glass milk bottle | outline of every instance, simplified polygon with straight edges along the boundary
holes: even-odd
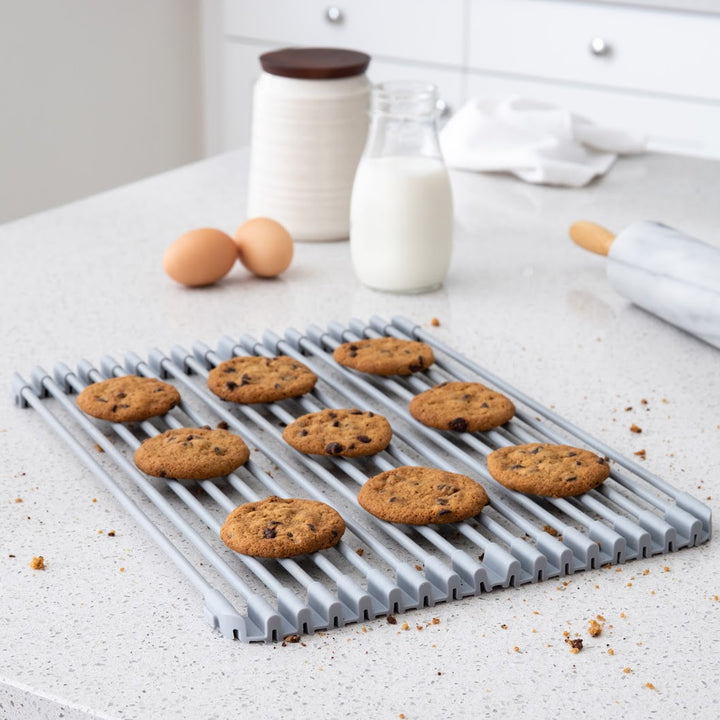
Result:
[[[381,83],[373,88],[370,129],[364,152],[356,171],[351,198],[350,221],[350,242],[352,262],[357,276],[363,284],[378,290],[402,293],[420,293],[439,288],[446,276],[451,256],[453,225],[452,197],[449,177],[441,155],[437,131],[437,90],[434,85],[412,82]]]

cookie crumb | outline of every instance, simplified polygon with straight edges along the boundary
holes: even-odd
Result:
[[[589,625],[588,631],[591,636],[595,637],[599,636],[602,632],[602,626],[596,619],[591,619]]]
[[[105,452],[101,445],[99,443],[95,443],[95,450],[99,453],[103,453]]]
[[[431,320],[431,325],[434,327],[438,327],[440,326],[440,322],[438,318],[437,317],[433,317]]]
[[[633,423],[630,427],[630,431],[634,433],[638,434],[642,433],[642,428],[637,425],[638,424]]]
[[[41,556],[35,556],[30,563],[30,567],[35,570],[45,570],[45,564],[44,557],[40,555]]]
[[[628,674],[629,674],[632,672],[630,667],[626,667],[624,668],[623,669],[623,673]]]
[[[574,655],[578,653],[583,649],[583,642],[582,638],[572,638],[566,637],[565,642],[571,647],[571,651]]]
[[[24,500],[20,497],[16,497],[14,501],[16,503],[22,503],[23,501]]]
[[[648,682],[645,684],[645,688],[652,690],[656,689],[655,688],[654,684],[650,682]]]
[[[290,634],[285,637],[284,640],[283,646],[287,643],[299,643],[301,638],[299,634]]]
[[[364,553],[364,549],[363,548],[359,548],[355,551],[357,555],[362,557]]]
[[[392,614],[388,614],[386,618],[387,623],[393,625],[397,624],[397,618]]]
[[[644,460],[646,459],[646,449],[642,449],[635,452],[633,454],[637,456]]]

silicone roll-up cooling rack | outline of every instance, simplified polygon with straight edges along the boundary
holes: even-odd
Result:
[[[245,641],[276,641],[292,634],[306,634],[502,588],[512,587],[703,544],[711,537],[711,512],[704,504],[651,473],[487,371],[405,318],[373,318],[367,323],[352,319],[347,327],[332,323],[325,329],[312,325],[304,333],[289,328],[282,337],[268,330],[260,341],[248,336],[222,338],[214,350],[200,341],[189,350],[175,346],[168,355],[154,349],[146,359],[129,352],[122,363],[103,356],[99,369],[83,359],[75,371],[59,362],[51,373],[35,367],[28,383],[16,373],[13,390],[17,405],[34,408],[148,534],[202,595],[206,620],[224,636]],[[271,495],[312,498],[333,505],[346,520],[347,532],[335,548],[290,559],[265,560],[237,554],[223,545],[218,532],[227,514],[237,505]],[[475,519],[449,525],[419,526],[396,525],[376,519],[357,505],[356,493],[367,477],[400,465],[427,465],[472,476],[485,486],[491,501]],[[610,459],[611,475],[600,487],[575,498],[553,499],[520,494],[501,487],[488,473],[484,458],[496,447],[529,442],[555,442],[586,447]],[[143,439],[169,428],[214,425],[223,421],[254,450],[248,463],[227,477],[197,482],[150,478],[136,468],[131,457]],[[300,415],[325,407],[354,407],[380,412],[391,421],[394,436],[387,450],[370,458],[349,459],[302,455],[282,441],[282,428]],[[300,359],[319,376],[315,390],[303,397],[265,405],[237,405],[220,400],[205,387],[209,368],[235,355],[279,355]],[[408,402],[414,395],[446,380],[479,381],[508,395],[518,408],[515,417],[503,426],[485,433],[451,433],[425,427],[408,415]],[[90,383],[126,373],[165,378],[179,389],[183,402],[164,417],[129,425],[99,422],[80,412],[72,396]],[[386,335],[423,341],[434,349],[435,365],[410,377],[381,378],[342,368],[333,360],[332,351],[342,342]]]

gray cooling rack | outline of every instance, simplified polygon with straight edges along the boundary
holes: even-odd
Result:
[[[59,362],[50,373],[36,366],[28,383],[17,373],[12,380],[16,404],[35,409],[173,562],[203,597],[205,620],[229,639],[269,642],[488,592],[696,546],[711,538],[711,511],[706,505],[654,475],[441,342],[408,319],[372,317],[368,323],[352,319],[348,325],[309,326],[304,333],[289,328],[282,337],[268,330],[261,339],[222,337],[215,350],[199,341],[190,350],[175,346],[169,354],[154,349],[145,360],[131,351],[121,363],[104,356],[97,368],[84,359],[74,370]],[[404,464],[429,465],[474,476],[487,489],[491,504],[472,520],[447,526],[416,527],[390,524],[372,517],[356,504],[357,490],[370,475]],[[226,514],[239,504],[271,495],[308,497],[329,503],[343,515],[348,529],[336,548],[291,559],[262,560],[233,553],[218,538]],[[537,441],[573,444],[594,450],[610,460],[611,476],[602,486],[576,498],[547,499],[515,493],[498,485],[487,472],[485,456],[499,446]],[[151,479],[136,469],[131,457],[142,440],[172,427],[214,425],[224,420],[254,450],[248,464],[226,478],[197,482]],[[304,456],[282,442],[282,428],[296,417],[325,407],[357,407],[381,412],[390,420],[395,435],[387,450],[371,458],[350,459]],[[232,355],[248,355],[285,354],[304,361],[320,378],[314,390],[304,397],[266,405],[236,405],[222,401],[205,388],[208,370]],[[478,380],[512,397],[517,415],[503,427],[484,433],[446,433],[422,426],[406,410],[413,395],[445,380]],[[73,396],[91,382],[126,373],[160,377],[176,385],[183,397],[181,404],[164,417],[133,425],[98,422],[78,410]],[[431,368],[408,378],[378,378],[342,368],[332,358],[332,350],[342,342],[385,335],[420,340],[432,346],[437,360]]]

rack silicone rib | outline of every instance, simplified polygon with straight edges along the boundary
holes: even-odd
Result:
[[[205,618],[225,636],[247,641],[273,641],[468,596],[699,545],[711,537],[711,511],[703,503],[675,488],[472,362],[407,319],[395,317],[390,323],[374,316],[368,324],[353,319],[347,327],[331,323],[326,330],[312,325],[303,333],[289,328],[282,337],[267,331],[260,342],[249,336],[221,339],[215,351],[198,341],[190,352],[177,346],[168,355],[154,349],[145,360],[131,351],[121,364],[109,357],[102,358],[99,369],[81,360],[76,371],[59,362],[51,374],[35,367],[29,383],[16,373],[13,390],[18,405],[34,408],[169,557],[204,598]],[[238,504],[271,495],[309,497],[329,503],[343,515],[348,529],[338,547],[292,559],[262,560],[233,553],[218,538],[226,514]],[[447,526],[402,526],[379,521],[360,508],[355,497],[360,486],[371,475],[404,464],[428,465],[475,476],[487,489],[491,502],[475,519]],[[576,498],[547,499],[515,493],[498,485],[487,472],[485,456],[499,446],[536,441],[569,443],[590,448],[611,460],[611,478],[597,489]],[[248,464],[226,478],[199,482],[149,479],[132,463],[132,454],[143,439],[171,427],[214,425],[223,420],[255,450]],[[390,419],[394,437],[387,450],[371,458],[349,459],[305,456],[282,442],[282,428],[296,417],[325,407],[356,407],[376,410]],[[305,397],[266,405],[236,405],[222,401],[206,389],[208,369],[230,356],[290,354],[311,367],[321,380]],[[518,408],[515,418],[502,427],[483,433],[446,433],[422,426],[406,410],[412,396],[445,380],[478,380],[510,396]],[[72,396],[94,381],[127,373],[165,378],[179,389],[184,401],[165,417],[133,425],[98,422],[79,411]],[[384,335],[421,340],[432,346],[437,360],[431,368],[408,378],[379,378],[339,367],[331,353],[341,342]]]

